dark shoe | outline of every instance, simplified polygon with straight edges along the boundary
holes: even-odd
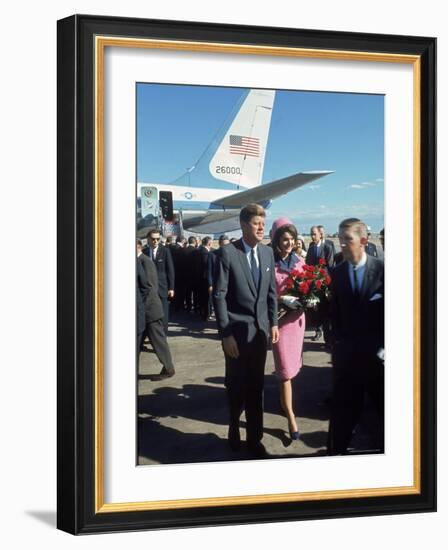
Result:
[[[296,431],[294,431],[294,429],[288,419],[288,427],[291,440],[299,440],[300,438],[300,434],[298,430]]]
[[[152,376],[151,379],[153,381],[160,381],[169,378],[173,377],[175,373],[174,369],[169,371],[164,367],[163,367],[160,373],[157,375]]]
[[[321,339],[322,337],[322,331],[321,329],[317,329],[315,333],[314,337],[311,338],[312,341],[317,341]]]
[[[264,446],[261,442],[256,442],[258,443],[248,443],[248,450],[250,455],[255,458],[265,458],[269,455],[268,454]]]
[[[228,437],[228,441],[230,446],[233,451],[237,451],[241,448],[241,444],[240,433],[238,426],[233,427],[232,425],[230,428],[229,426]]]

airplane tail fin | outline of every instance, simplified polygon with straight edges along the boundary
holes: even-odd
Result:
[[[264,164],[270,125],[275,91],[252,89],[248,94],[218,147],[209,164],[209,171],[214,178],[240,186],[247,189],[261,185]]]

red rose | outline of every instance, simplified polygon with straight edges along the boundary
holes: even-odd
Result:
[[[299,288],[300,292],[306,295],[308,294],[310,290],[310,286],[308,282],[307,281],[303,281],[303,282],[299,284]]]
[[[322,286],[322,280],[317,280],[315,284],[317,289],[320,290]]]
[[[325,283],[327,286],[331,283],[331,279],[329,275],[328,274],[325,278]]]
[[[319,264],[322,265],[326,265],[326,263],[325,259],[319,259]]]
[[[326,276],[327,274],[326,269],[322,268],[320,270],[319,268],[319,272],[322,276]]]
[[[293,288],[294,286],[294,280],[290,278],[289,278],[286,283],[286,288],[289,290]]]

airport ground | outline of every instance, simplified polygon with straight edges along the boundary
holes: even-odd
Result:
[[[214,319],[204,322],[193,313],[182,312],[172,316],[169,331],[169,343],[176,369],[176,376],[160,381],[154,381],[150,378],[159,372],[161,367],[153,351],[141,353],[138,378],[138,465],[163,464],[245,460],[250,458],[244,444],[239,452],[231,451],[227,441],[228,421],[226,395],[224,384],[224,359]],[[272,352],[268,352],[265,373],[264,422],[263,442],[270,458],[303,457],[325,455],[328,429],[332,369],[331,356],[325,349],[323,340],[312,342],[313,330],[306,330],[302,369],[293,382],[295,407],[301,438],[297,441],[291,441],[288,433],[287,422],[280,407],[278,385],[274,371]],[[372,406],[367,403],[366,411],[354,435],[351,446],[356,453],[375,452],[382,433]],[[244,413],[241,419],[241,431],[243,443],[245,438]]]

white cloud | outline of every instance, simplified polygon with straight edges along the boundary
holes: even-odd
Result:
[[[322,186],[318,185],[311,185],[307,186],[307,190],[308,189],[313,191],[318,189]]]
[[[348,188],[359,189],[365,189],[369,187],[375,186],[377,184],[370,182],[364,182],[357,184],[353,184],[348,187]]]

